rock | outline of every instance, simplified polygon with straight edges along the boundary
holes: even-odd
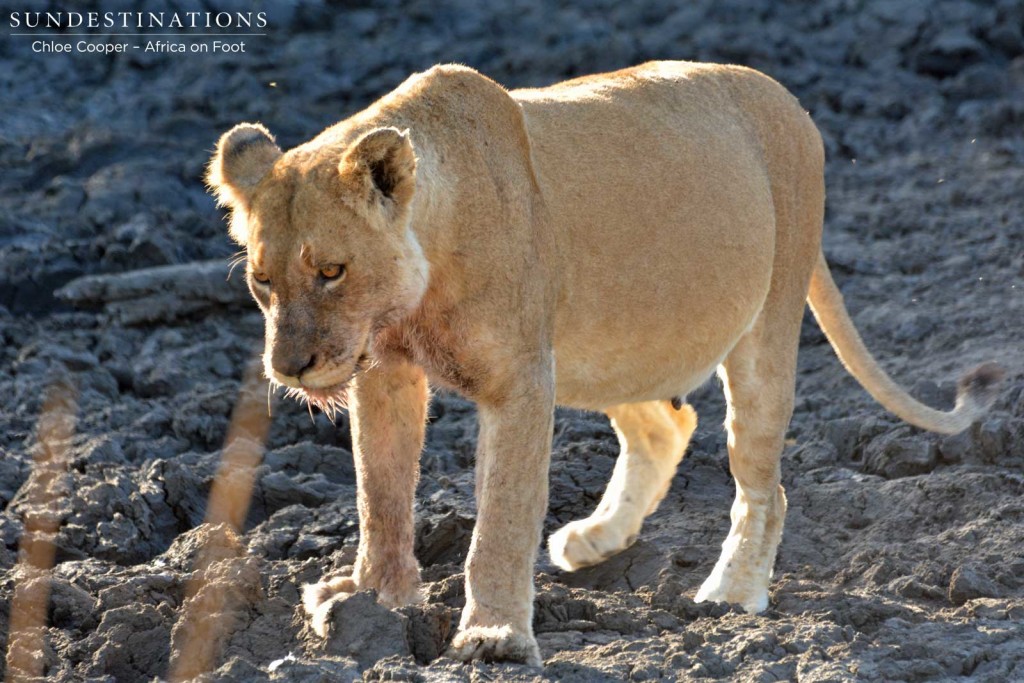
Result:
[[[343,657],[317,657],[315,661],[289,656],[270,663],[268,667],[271,681],[280,681],[284,683],[354,683],[361,680],[360,670],[357,662],[351,658]]]
[[[892,335],[895,340],[904,343],[919,343],[926,339],[937,328],[937,321],[933,315],[916,313],[906,315],[892,328]]]
[[[170,679],[175,680],[189,679],[211,669],[220,657],[224,647],[235,631],[246,624],[256,604],[262,597],[259,560],[247,555],[237,535],[227,524],[215,525],[204,525],[197,530],[195,541],[200,544],[192,553],[195,558],[180,615],[171,632]]]
[[[270,513],[293,504],[299,504],[309,507],[316,507],[329,500],[338,498],[343,493],[343,489],[329,481],[321,474],[289,476],[282,472],[268,472],[265,467],[261,468],[265,474],[257,479],[258,490],[257,495],[262,499],[266,512]]]
[[[334,600],[330,609],[328,620],[328,636],[321,649],[329,655],[354,658],[362,669],[370,666],[378,660],[391,655],[410,655],[411,650],[407,641],[408,617],[377,603],[375,591],[362,591]]]
[[[981,59],[984,53],[984,46],[962,27],[945,29],[929,40],[913,59],[913,67],[919,73],[942,78],[957,74],[969,65]]]
[[[860,424],[860,429],[858,435],[858,442],[863,444],[876,438],[892,430],[894,426],[892,419],[888,417],[872,416],[863,419]]]
[[[410,656],[401,657],[396,656],[385,658],[375,663],[372,667],[363,673],[362,681],[407,681],[413,683],[420,683],[425,680],[414,658]],[[441,668],[442,673],[447,668],[449,676],[438,676],[443,680],[448,679],[457,680],[460,675],[464,675],[460,669],[464,669],[463,663],[452,660],[450,664]],[[505,668],[511,668],[515,665],[505,665]],[[501,668],[500,663],[494,668]]]
[[[996,99],[1004,95],[1010,86],[1009,76],[1005,69],[989,63],[979,63],[967,67],[961,71],[954,77],[943,81],[941,88],[944,95],[953,101],[982,100]]]
[[[974,568],[967,566],[961,566],[954,570],[949,582],[948,599],[955,605],[961,605],[970,600],[989,597],[999,597],[1001,590],[996,583]]]
[[[151,214],[141,213],[135,215],[114,231],[115,243],[107,245],[101,264],[105,270],[124,270],[172,264],[181,261],[182,245],[169,230],[159,228]]]
[[[948,410],[954,404],[956,396],[956,384],[952,382],[945,382],[939,383],[929,379],[916,382],[910,392],[913,397],[928,406],[942,410]]]
[[[1018,458],[1010,453],[1011,449],[1008,443],[1011,441],[1010,426],[1006,419],[998,417],[991,417],[982,422],[977,431],[978,450],[983,461],[987,463],[999,464],[1006,460],[1018,463]],[[1018,427],[1018,435],[1022,431]]]
[[[331,483],[355,485],[354,465],[351,452],[340,448],[318,445],[307,441],[276,449],[267,453],[264,458],[264,463],[273,471],[279,471],[289,475],[298,474],[321,474]]]
[[[811,442],[797,447],[788,457],[792,461],[799,464],[801,469],[807,471],[825,467],[832,467],[841,462],[836,449],[831,443]]]
[[[56,292],[58,298],[79,306],[100,305],[116,320],[124,324],[135,324],[167,321],[201,312],[213,307],[230,305],[253,306],[253,301],[242,276],[229,277],[231,266],[226,259],[142,269],[114,275],[92,275],[73,280]]]
[[[475,522],[474,518],[463,515],[454,510],[450,510],[445,513],[422,517],[417,521],[416,536],[416,554],[425,564],[454,563],[463,561],[468,551]]]
[[[868,443],[864,449],[864,471],[871,474],[876,474],[889,479],[912,476],[927,473],[934,469],[938,462],[938,449],[936,444],[923,437],[906,436],[898,433],[884,435]]]
[[[157,670],[166,671],[169,658],[171,615],[168,610],[162,610],[150,605],[131,604],[116,607],[104,612],[97,628],[86,640],[84,649],[91,655],[83,669],[85,676],[111,676],[116,680],[138,680],[146,671]]]
[[[945,436],[939,443],[939,453],[942,461],[949,464],[953,464],[965,461],[969,456],[972,450],[973,444],[973,439],[969,430],[957,434]]]
[[[442,655],[447,648],[458,624],[459,610],[442,605],[431,604],[429,605],[418,605],[402,608],[400,612],[408,618],[406,636],[411,650],[417,662],[421,664],[428,664]]]
[[[842,462],[848,462],[854,460],[860,436],[863,420],[855,417],[848,417],[828,421],[823,427],[824,436],[835,447],[836,457]]]
[[[50,590],[49,623],[59,628],[72,628],[86,631],[96,627],[98,620],[97,601],[90,593],[78,586],[64,579],[54,578],[51,582]]]
[[[886,589],[908,598],[917,599],[940,600],[946,597],[946,593],[939,587],[930,585],[912,576],[903,576],[889,582]]]
[[[0,459],[0,506],[6,507],[29,475],[30,466],[24,458],[11,457]]]
[[[988,42],[994,47],[1002,52],[1009,58],[1014,58],[1024,53],[1024,35],[1019,19],[1016,24],[1011,21],[1005,20],[987,30],[985,34]]]

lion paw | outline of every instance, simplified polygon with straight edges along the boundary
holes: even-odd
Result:
[[[530,666],[539,667],[543,665],[536,639],[531,634],[518,631],[507,625],[498,627],[487,627],[477,626],[464,629],[457,633],[447,654],[450,657],[463,661],[479,660],[488,661],[511,661],[524,663]]]
[[[359,590],[358,584],[353,577],[336,577],[313,584],[304,585],[302,589],[302,601],[304,609],[311,619],[311,625],[314,631],[322,637],[326,637],[328,619],[331,603],[335,598],[353,593]]]
[[[420,577],[418,567],[408,571],[400,572],[381,578],[366,577],[360,580],[352,576],[338,577],[303,586],[302,593],[302,600],[305,611],[311,617],[311,625],[315,632],[322,637],[326,637],[329,613],[333,602],[346,596],[361,590],[377,590],[377,602],[392,609],[421,601],[422,597],[419,589]]]
[[[549,553],[552,561],[558,566],[568,571],[573,571],[599,563],[630,546],[635,541],[635,535],[627,537],[618,531],[610,521],[585,519],[568,524],[549,538]]]
[[[715,602],[739,604],[749,614],[756,614],[764,611],[767,607],[769,602],[767,588],[734,586],[715,572],[702,584],[693,601],[698,603],[705,602]]]

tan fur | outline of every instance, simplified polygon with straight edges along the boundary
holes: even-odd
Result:
[[[963,428],[992,397],[992,371],[972,375],[958,410],[945,422],[892,386],[860,345],[819,251],[824,199],[822,145],[817,130],[795,99],[768,77],[743,67],[656,61],[615,73],[583,78],[542,89],[507,91],[469,68],[445,65],[414,76],[370,107],[284,154],[261,127],[238,127],[223,137],[211,165],[210,184],[233,209],[232,234],[249,249],[252,290],[267,316],[267,376],[330,409],[351,379],[361,536],[354,574],[307,587],[306,605],[321,633],[334,595],[372,587],[389,606],[416,600],[419,569],[413,554],[412,504],[429,381],[458,390],[478,402],[480,422],[477,471],[478,518],[467,563],[467,603],[450,652],[456,657],[541,661],[532,632],[532,575],[547,503],[547,473],[555,403],[608,412],[623,453],[595,515],[551,536],[552,560],[570,570],[593,563],[627,546],[664,495],[696,423],[696,414],[679,399],[719,369],[728,399],[729,459],[738,490],[722,556],[697,598],[738,602],[751,611],[763,610],[786,505],[778,471],[783,436],[791,415],[800,321],[812,278],[811,305],[847,365],[884,404],[911,421],[933,428]],[[316,274],[323,264],[345,264],[345,279],[328,283]]]

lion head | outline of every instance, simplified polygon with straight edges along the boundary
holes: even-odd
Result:
[[[332,412],[343,399],[346,386],[357,371],[371,361],[373,335],[414,310],[426,290],[428,265],[409,223],[410,206],[415,190],[416,159],[408,132],[383,127],[366,132],[347,145],[332,137],[282,153],[267,129],[258,124],[240,124],[221,137],[209,166],[208,182],[221,204],[231,209],[230,235],[245,248],[249,289],[266,317],[264,364],[267,378],[323,409]]]

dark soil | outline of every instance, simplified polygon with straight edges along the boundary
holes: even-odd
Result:
[[[964,676],[987,681],[1024,680],[1024,206],[1024,6],[1018,0],[910,2],[887,0],[628,2],[601,0],[573,3],[388,0],[381,2],[313,0],[297,4],[265,2],[271,26],[240,55],[36,55],[22,38],[0,36],[0,642],[6,642],[15,583],[40,579],[31,567],[15,566],[26,521],[44,538],[48,519],[56,552],[43,647],[33,652],[50,680],[147,680],[192,671],[180,648],[196,632],[213,665],[203,680],[638,680],[708,678],[728,680],[924,680]],[[804,327],[796,407],[782,467],[790,508],[767,613],[757,616],[689,599],[713,565],[728,527],[732,493],[722,428],[723,403],[717,381],[691,397],[703,421],[667,497],[633,548],[595,568],[569,575],[540,560],[535,625],[546,664],[543,673],[508,664],[462,664],[440,657],[462,604],[461,570],[473,521],[474,408],[453,394],[436,397],[420,485],[418,549],[430,598],[421,606],[390,612],[359,593],[339,607],[334,635],[325,643],[304,625],[297,586],[352,563],[358,536],[348,427],[278,398],[243,533],[202,523],[245,368],[262,347],[262,320],[256,309],[227,300],[161,321],[129,325],[104,310],[74,310],[53,292],[76,277],[231,256],[226,227],[200,179],[216,136],[240,120],[260,120],[291,147],[394,87],[410,73],[440,62],[465,62],[511,87],[546,84],[575,75],[625,67],[654,57],[736,62],[764,70],[794,91],[822,130],[829,158],[825,250],[859,329],[885,368],[928,404],[949,407],[959,371],[991,358],[1008,368],[1006,388],[989,417],[962,435],[944,438],[903,425],[874,403],[843,369],[812,321]],[[546,532],[590,513],[609,477],[618,446],[603,415],[558,412]],[[251,7],[231,0],[162,0],[148,9]],[[39,416],[47,394],[63,399],[41,425]],[[53,441],[49,423],[64,425],[71,438]],[[0,0],[4,18],[24,5]]]

